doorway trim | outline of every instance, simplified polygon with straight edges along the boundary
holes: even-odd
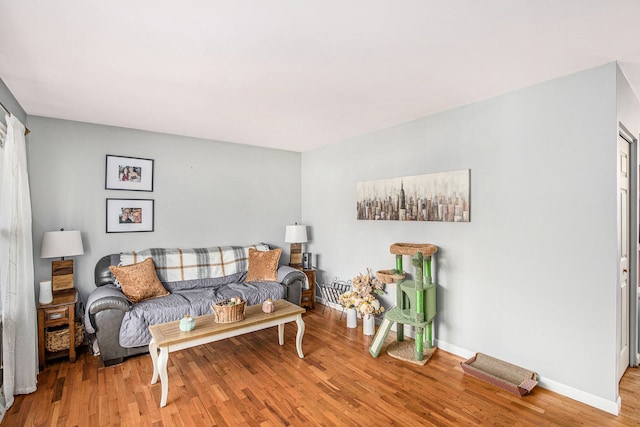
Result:
[[[629,210],[629,241],[630,245],[629,252],[629,341],[629,367],[638,367],[640,362],[639,343],[640,319],[638,309],[638,251],[640,248],[639,242],[640,236],[638,227],[639,221],[638,215],[640,206],[640,201],[638,197],[639,176],[638,151],[638,139],[626,128],[622,122],[619,122],[619,136],[626,140],[629,144],[629,170],[630,174],[629,181]]]

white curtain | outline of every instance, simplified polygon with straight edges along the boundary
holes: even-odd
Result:
[[[37,348],[37,316],[35,302],[31,209],[24,134],[25,126],[12,115],[6,115],[7,131],[0,150],[0,299],[2,314],[3,334],[2,338],[3,376],[2,392],[5,402],[0,399],[0,421],[13,403],[15,394],[26,394],[35,391],[38,371]]]

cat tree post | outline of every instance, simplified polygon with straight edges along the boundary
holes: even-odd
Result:
[[[399,291],[399,287],[396,291],[396,306],[401,307],[405,306],[407,302],[403,293]],[[397,323],[396,330],[396,337],[397,341],[404,341],[404,324],[400,323]],[[403,270],[403,258],[402,254],[396,254],[396,270],[398,274],[402,274]],[[397,284],[400,281],[396,281]]]
[[[426,285],[432,285],[431,262],[431,256],[427,256],[429,257],[424,257],[423,261],[424,283]],[[433,326],[432,322],[427,325],[426,330],[426,339],[428,348],[433,348]]]

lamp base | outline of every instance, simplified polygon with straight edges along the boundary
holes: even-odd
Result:
[[[302,243],[291,243],[290,248],[290,261],[289,266],[296,268],[302,268],[303,264],[302,263]]]
[[[58,261],[52,261],[52,288],[53,292],[74,288],[73,260],[60,260]]]

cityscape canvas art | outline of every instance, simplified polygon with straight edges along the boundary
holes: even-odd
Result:
[[[363,220],[435,221],[444,222],[470,222],[470,169],[461,170],[395,178],[362,182],[357,183],[357,220]]]

